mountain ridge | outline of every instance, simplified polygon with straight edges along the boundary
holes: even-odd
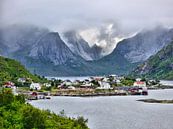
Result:
[[[99,55],[101,49],[96,46],[92,48],[89,47],[88,43],[79,37],[77,38],[75,32],[69,32],[67,36],[72,41],[68,42],[64,42],[62,36],[57,32],[52,32],[45,29],[31,28],[27,27],[21,28],[14,30],[7,30],[7,32],[0,31],[0,54],[7,57],[18,60],[24,65],[33,73],[48,76],[77,76],[96,75],[119,74],[127,74],[131,72],[138,65],[146,60],[151,56],[158,52],[163,47],[173,38],[173,29],[160,28],[149,31],[139,33],[133,37],[124,40],[119,42],[117,46],[112,53],[99,59],[95,60],[85,60],[80,54],[81,51],[92,57]],[[71,51],[73,47],[75,50]],[[11,33],[8,35],[8,31]],[[23,30],[20,32],[18,30]],[[13,35],[14,31],[16,33]],[[4,34],[6,35],[4,39]],[[150,53],[151,49],[153,51]],[[10,42],[10,44],[6,43]],[[145,56],[147,55],[147,59]],[[26,29],[29,28],[29,30]],[[69,46],[72,45],[72,47]]]
[[[152,56],[145,62],[141,65],[140,65],[132,72],[132,76],[140,76],[148,78],[162,79],[166,79],[171,80],[173,79],[173,41],[171,42],[157,53],[157,54]]]

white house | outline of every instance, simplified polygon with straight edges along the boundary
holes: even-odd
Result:
[[[116,80],[116,83],[119,84],[122,82],[120,80]]]
[[[75,86],[80,84],[80,81],[76,80],[72,83],[72,85],[76,85]]]
[[[37,90],[41,90],[41,84],[37,83],[32,83],[31,82],[30,89]]]
[[[69,86],[68,89],[75,90],[75,87],[71,86]]]
[[[51,87],[51,84],[49,83],[44,83],[43,85],[47,87]]]
[[[136,78],[137,83],[138,82],[141,81],[141,78]]]
[[[100,81],[98,82],[100,86],[100,87],[97,88],[99,89],[111,89],[111,87],[109,83],[104,81]]]
[[[69,80],[65,80],[63,83],[63,85],[70,86],[72,85],[72,82]]]
[[[105,77],[104,77],[102,80],[102,81],[106,82],[110,79]]]
[[[26,78],[18,78],[18,80],[16,81],[23,83],[27,82],[26,81]]]

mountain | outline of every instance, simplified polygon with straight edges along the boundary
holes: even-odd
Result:
[[[61,39],[58,33],[52,32],[51,32],[47,34],[35,43],[32,47],[30,51],[29,56],[30,57],[34,59],[38,59],[43,61],[44,62],[51,62],[55,65],[57,65],[64,64],[68,59],[68,61],[72,60],[76,60],[77,58],[77,56],[71,52],[71,51],[65,44]]]
[[[63,37],[63,39],[68,47],[69,47],[72,52],[75,53],[80,56],[84,59],[88,61],[93,60],[97,60],[101,58],[102,57],[101,52],[102,52],[102,48],[101,48],[96,45],[95,45],[91,47],[89,46],[88,42],[85,41],[77,32],[73,31],[67,31],[69,32],[65,32],[62,37]]]
[[[165,46],[170,42],[172,41],[173,37],[173,29],[167,29],[159,27],[160,28],[156,28],[153,30],[147,31],[143,31],[130,38],[126,39],[122,40],[124,41],[119,42],[117,46],[111,54],[106,56],[99,60],[92,63],[99,65],[106,74],[112,74],[110,73],[121,74],[127,74],[129,73],[141,63],[145,61],[151,56],[155,54],[161,49]]]
[[[173,37],[173,29],[167,29],[160,27],[158,27],[153,30],[145,31],[143,31],[135,35],[134,37],[126,39],[120,42],[117,46],[112,54],[114,54],[116,57],[115,51],[118,51],[119,54],[125,56],[123,57],[129,61],[129,62],[133,63],[142,62],[146,60],[151,56],[154,55],[166,45],[170,42],[172,41]]]
[[[40,73],[45,76],[45,72],[43,72],[43,69],[49,69],[46,71],[49,75],[49,71],[54,71],[54,70],[50,68],[55,67],[59,65],[63,65],[63,67],[66,67],[65,63],[67,63],[72,66],[77,64],[72,63],[75,62],[80,63],[80,60],[84,60],[81,57],[73,53],[68,47],[61,39],[58,33],[48,31],[47,29],[40,28],[33,26],[18,25],[14,25],[9,27],[1,29],[0,30],[0,54],[7,57],[18,60],[19,61],[24,65],[28,68],[27,69],[34,73]]]
[[[0,84],[1,84],[6,81],[10,81],[15,80],[15,81],[19,78],[23,77],[30,78],[35,81],[40,81],[40,79],[36,76],[32,75],[29,71],[25,69],[25,67],[18,62],[14,60],[7,58],[3,58],[5,57],[0,56]]]
[[[132,37],[119,42],[117,46],[111,54],[104,57],[101,56],[102,49],[97,46],[97,45],[90,47],[88,43],[78,34],[74,31],[65,32],[62,37],[58,32],[52,32],[46,29],[38,27],[32,26],[18,25],[14,25],[11,27],[0,29],[0,55],[14,59],[20,61],[30,72],[46,76],[82,76],[95,75],[118,74],[127,74],[133,70],[136,66],[145,61],[151,56],[155,54],[172,40],[173,34],[173,29],[156,28],[156,29],[148,31],[143,31]]]
[[[92,68],[82,57],[77,54],[72,52],[70,49],[60,37],[58,32],[51,32],[45,29],[38,29],[37,27],[33,26],[20,26],[16,25],[11,27],[11,31],[9,26],[6,31],[5,29],[0,29],[0,54],[3,56],[18,60],[19,61],[30,71],[35,74],[45,75],[46,76],[50,75],[55,76],[69,76],[78,75],[94,74],[94,70]]]
[[[173,77],[173,40],[172,42],[167,45],[167,46],[162,49],[155,55],[154,55],[151,57],[141,65],[136,68],[132,73],[133,76],[141,76],[149,78],[162,79],[171,79],[172,81]]]

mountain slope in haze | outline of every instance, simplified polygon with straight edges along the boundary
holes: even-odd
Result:
[[[145,62],[141,65],[136,68],[133,72],[132,75],[137,76],[141,76],[149,78],[162,79],[171,79],[172,81],[173,77],[173,40],[171,43],[162,49],[155,55],[151,57]]]
[[[160,27],[158,27],[153,30],[147,31],[143,31],[135,35],[134,37],[126,39],[120,42],[119,43],[115,49],[114,51],[118,51],[119,54],[125,56],[123,57],[129,61],[129,62],[133,63],[142,62],[146,60],[151,56],[154,55],[165,46],[170,42],[172,41],[173,37],[173,29],[168,29]],[[116,56],[113,51],[112,55],[114,55]]]
[[[11,26],[3,28],[0,29],[0,45],[4,45],[4,46],[9,49],[4,50],[7,52],[5,53],[9,53],[9,54],[19,50],[19,49],[28,48],[32,47],[37,41],[40,38],[49,32],[47,29],[45,29],[31,25],[11,25]]]
[[[62,37],[63,37],[63,39],[72,52],[77,54],[78,55],[79,55],[84,59],[88,61],[93,60],[97,60],[101,58],[102,57],[101,52],[102,52],[102,48],[99,47],[95,45],[95,46],[90,47],[89,45],[77,32],[73,31],[67,31],[69,32],[65,32]]]
[[[117,46],[111,54],[106,56],[101,59],[97,61],[94,61],[93,64],[97,64],[101,66],[103,71],[108,74],[114,73],[119,74],[127,74],[129,73],[136,67],[141,63],[148,59],[148,58],[156,53],[171,41],[172,41],[173,37],[173,29],[168,29],[160,28],[160,27],[151,31],[147,31],[138,33],[138,34],[133,37],[126,39],[122,40],[124,41],[119,42]]]

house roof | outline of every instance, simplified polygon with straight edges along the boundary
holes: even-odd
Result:
[[[145,82],[141,81],[136,81],[135,83],[139,85],[145,84]]]

